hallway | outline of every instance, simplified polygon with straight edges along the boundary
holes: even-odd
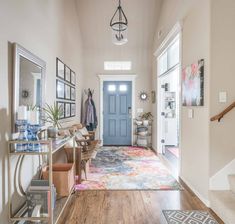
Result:
[[[61,219],[60,224],[133,224],[167,224],[167,223],[161,210],[200,210],[209,211],[219,224],[223,224],[223,222],[210,210],[205,206],[202,203],[192,192],[187,189],[180,191],[86,191],[75,193],[62,218]],[[183,183],[181,184],[185,187]]]

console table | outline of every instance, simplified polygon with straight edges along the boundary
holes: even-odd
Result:
[[[71,196],[74,191],[74,186],[69,195],[61,200],[57,201],[54,210],[52,206],[54,202],[52,195],[53,193],[53,174],[52,170],[53,160],[53,155],[57,152],[64,148],[67,143],[72,140],[73,142],[73,165],[75,162],[75,140],[74,136],[72,137],[68,137],[58,140],[52,140],[48,139],[36,141],[8,141],[8,168],[9,176],[8,181],[9,203],[9,218],[11,222],[24,221],[24,222],[31,221],[43,223],[45,222],[50,224],[54,224],[58,223],[59,219],[61,216],[65,208],[68,203]],[[49,168],[49,185],[50,193],[51,197],[50,198],[49,209],[48,214],[41,214],[36,217],[30,217],[28,214],[28,209],[26,203],[26,199],[18,209],[14,209],[17,211],[12,211],[14,201],[12,199],[13,192],[12,191],[13,186],[12,183],[12,170],[11,166],[13,157],[17,160],[16,166],[14,172],[14,178],[20,182],[21,168],[24,161],[25,156],[40,156],[46,158],[47,163],[46,164]],[[15,151],[16,144],[40,144],[40,151],[23,151],[21,152]],[[19,192],[23,199],[24,195],[26,198],[26,193],[19,182]]]

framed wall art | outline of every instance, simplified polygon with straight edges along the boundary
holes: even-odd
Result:
[[[69,118],[77,116],[76,115],[76,73],[73,71],[65,64],[58,58],[56,58],[56,92],[57,104],[63,111],[60,119],[65,119]]]
[[[65,85],[62,81],[58,80],[56,80],[56,98],[59,99],[64,99],[65,97]]]
[[[76,115],[76,105],[77,104],[73,103],[71,105],[71,112],[70,116],[73,117]]]
[[[65,66],[65,79],[67,82],[71,82],[71,71],[69,67],[67,66]]]
[[[71,98],[71,87],[69,85],[65,84],[65,98],[66,100],[70,100]]]
[[[63,102],[57,101],[57,105],[60,110],[61,110],[61,114],[60,119],[64,119],[65,117],[65,103]]]
[[[69,103],[65,103],[65,118],[67,118],[71,117],[71,104]]]
[[[70,99],[74,101],[75,101],[76,97],[76,95],[75,88],[73,87],[71,87],[70,92],[71,96],[70,94]]]
[[[75,86],[76,82],[76,76],[75,72],[71,71],[71,84]]]
[[[56,58],[56,76],[61,79],[64,80],[65,76],[65,64],[58,58]]]
[[[203,106],[204,104],[204,60],[202,59],[197,62],[183,69],[182,74],[182,105],[185,106]]]

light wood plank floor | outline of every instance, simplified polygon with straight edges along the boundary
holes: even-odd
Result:
[[[77,193],[73,196],[60,221],[60,224],[133,224],[166,224],[165,219],[162,214],[162,210],[167,209],[203,210],[209,211],[220,224],[223,223],[215,214],[203,205],[203,203],[188,189],[186,188],[182,191],[85,191]]]

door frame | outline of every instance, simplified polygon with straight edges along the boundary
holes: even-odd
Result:
[[[133,122],[133,118],[135,118],[135,95],[135,91],[136,79],[137,75],[135,74],[124,74],[120,75],[108,74],[100,74],[98,76],[100,80],[100,121],[100,131],[99,129],[101,143],[103,146],[103,127],[104,129],[103,118],[104,105],[103,98],[103,91],[104,82],[107,81],[130,81],[132,84],[132,112],[131,131],[131,142],[133,146],[134,138],[133,131],[134,133],[133,126],[134,128]]]
[[[158,60],[160,56],[164,53],[167,48],[178,35],[179,39],[179,60],[180,58],[179,65],[179,75],[178,79],[179,85],[179,109],[178,107],[179,116],[178,120],[179,120],[179,160],[178,174],[180,177],[181,173],[181,148],[182,136],[181,138],[182,132],[182,110],[181,87],[182,79],[181,81],[182,61],[182,54],[183,48],[182,50],[183,45],[182,36],[183,25],[182,21],[178,21],[174,26],[172,29],[165,38],[157,50],[154,54],[156,58],[157,64],[156,84],[157,88],[157,96],[159,96],[159,78],[162,76],[159,76]],[[161,154],[162,154],[162,150],[159,148],[160,142],[160,135],[159,133],[160,129],[159,125],[160,121],[160,113],[159,102],[157,102],[157,152]]]

